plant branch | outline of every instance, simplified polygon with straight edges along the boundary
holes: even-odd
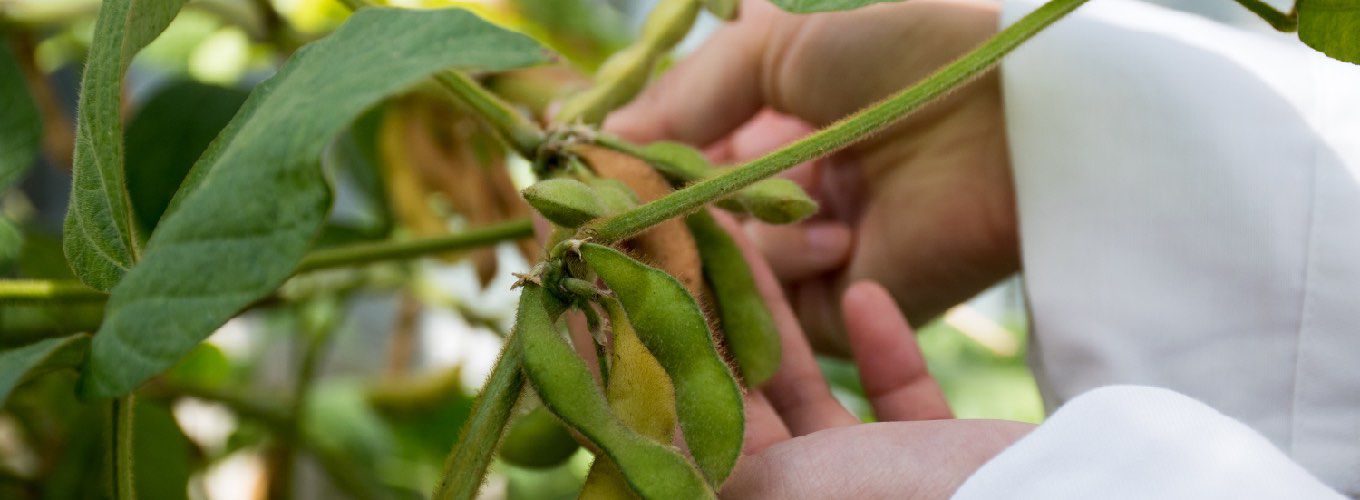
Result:
[[[823,156],[862,139],[894,123],[914,111],[972,79],[993,66],[1005,55],[1054,22],[1084,4],[1088,0],[1053,0],[1043,5],[968,53],[914,85],[800,140],[721,175],[704,180],[629,211],[585,226],[586,234],[603,243],[610,243],[627,238],[665,220],[697,210],[705,204],[797,165]]]
[[[107,294],[89,287],[77,280],[57,280],[15,279],[13,280],[0,280],[0,303],[62,302],[76,302],[101,301],[107,299]]]
[[[408,259],[425,255],[478,248],[506,241],[533,237],[532,221],[526,220],[516,220],[449,235],[403,241],[386,241],[374,243],[364,243],[315,251],[306,256],[297,268],[297,272],[348,266],[386,260]]]
[[[110,475],[112,486],[112,496],[118,500],[136,500],[134,481],[134,454],[133,443],[135,400],[133,394],[111,400],[112,419],[110,448],[112,469]]]
[[[459,102],[469,107],[492,126],[506,143],[512,147],[521,157],[532,160],[537,156],[539,148],[546,136],[543,130],[528,118],[465,74],[457,71],[443,71],[435,74],[435,80]]]
[[[512,332],[475,403],[457,443],[446,460],[433,496],[437,500],[461,499],[470,500],[476,496],[494,452],[508,421],[511,412],[522,391],[524,378],[520,368],[524,351],[518,335]]]
[[[1236,0],[1240,5],[1252,12],[1268,23],[1275,29],[1282,32],[1292,32],[1297,31],[1298,27],[1297,5],[1287,13],[1279,10],[1261,0]]]

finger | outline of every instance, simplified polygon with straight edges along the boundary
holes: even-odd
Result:
[[[879,420],[884,421],[926,420],[952,418],[952,413],[937,382],[928,371],[925,360],[911,328],[886,289],[870,280],[853,283],[844,293],[841,303],[846,330],[866,395]]]
[[[776,14],[772,6],[762,5],[767,2],[746,2],[741,18],[720,28],[702,47],[682,60],[642,93],[632,103],[609,116],[605,123],[604,129],[636,142],[648,142],[665,139],[685,142],[696,145],[706,145],[726,135],[750,118],[764,106],[763,70],[767,47],[774,47],[770,40]]]
[[[736,228],[735,222],[725,214],[715,214],[715,218],[732,234],[736,242],[742,249],[762,297],[769,308],[781,336],[782,356],[781,366],[763,390],[771,405],[779,414],[791,434],[797,436],[832,427],[858,424],[859,420],[847,410],[833,397],[798,323],[773,274],[752,246]]]
[[[752,391],[747,394],[745,407],[746,419],[743,455],[750,455],[756,454],[773,445],[791,438],[789,431],[775,410],[760,391]]]
[[[837,221],[825,220],[816,220],[796,225],[773,225],[749,220],[745,225],[745,232],[756,248],[769,262],[769,266],[780,281],[787,282],[797,281],[838,270],[844,267],[852,253],[854,233],[848,225]]]
[[[744,162],[763,156],[801,138],[815,131],[814,127],[795,117],[781,114],[767,108],[762,110],[731,134],[733,161]]]

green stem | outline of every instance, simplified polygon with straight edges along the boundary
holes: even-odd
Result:
[[[584,226],[585,231],[598,241],[609,243],[625,239],[663,221],[697,210],[705,204],[797,165],[826,155],[879,131],[989,69],[1005,55],[1048,26],[1082,5],[1089,0],[1053,0],[1043,5],[968,53],[914,85],[873,105],[787,146],[720,175],[697,183],[624,213]]]
[[[304,432],[307,415],[306,404],[331,337],[338,317],[337,311],[326,303],[313,301],[302,306],[324,308],[315,316],[303,313],[302,318],[305,347],[295,380],[291,406],[288,415],[288,433],[300,437]],[[284,440],[272,450],[274,463],[269,480],[269,499],[292,499],[292,481],[296,460],[295,440]],[[315,299],[321,301],[335,300],[332,296]]]
[[[107,299],[107,294],[91,288],[76,280],[54,280],[16,279],[14,280],[0,280],[0,303],[59,302],[74,302],[101,301]]]
[[[405,241],[389,241],[359,244],[315,251],[306,256],[298,267],[297,272],[364,264],[377,261],[407,259],[431,254],[472,249],[507,241],[529,238],[533,236],[532,222],[526,219],[497,224],[445,236],[417,239]]]
[[[520,367],[523,355],[523,348],[516,333],[512,332],[505,342],[505,346],[474,405],[459,440],[446,460],[433,497],[437,500],[459,499],[466,500],[476,497],[491,459],[507,423],[514,405],[520,396],[524,380]]]
[[[1298,28],[1297,6],[1286,13],[1279,10],[1261,0],[1235,0],[1242,6],[1257,15],[1268,23],[1275,29],[1282,32],[1295,32]]]
[[[136,500],[134,481],[134,454],[133,443],[135,400],[132,394],[119,398],[111,400],[112,418],[110,449],[112,458],[110,476],[112,483],[112,496],[118,500]]]
[[[484,247],[505,241],[533,238],[533,229],[531,220],[520,219],[449,235],[401,241],[389,241],[358,244],[314,251],[306,256],[298,266],[297,273],[325,269],[358,265],[381,261],[408,259],[426,255]],[[98,302],[107,300],[107,293],[92,289],[76,280],[0,279],[0,304],[15,304],[69,302]]]
[[[443,71],[435,75],[435,79],[460,102],[468,106],[490,124],[500,135],[521,157],[532,160],[537,156],[539,147],[545,138],[545,133],[541,128],[515,109],[465,74],[455,71]]]

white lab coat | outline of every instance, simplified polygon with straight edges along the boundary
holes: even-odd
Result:
[[[982,468],[958,493],[967,498],[1129,497],[1261,497],[1325,495],[1324,485],[1349,496],[1360,496],[1360,67],[1327,59],[1299,44],[1231,28],[1196,17],[1126,0],[1094,0],[1009,56],[1002,68],[1007,126],[1017,189],[1025,286],[1032,316],[1032,364],[1049,408],[1067,405],[1035,432]],[[1039,3],[1030,0],[1007,3],[1002,23],[1011,23]],[[1145,384],[1181,393],[1131,388],[1086,391],[1113,384]]]

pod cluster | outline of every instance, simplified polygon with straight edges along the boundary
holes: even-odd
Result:
[[[556,172],[522,192],[527,201],[558,228],[547,261],[533,278],[524,282],[513,341],[523,346],[522,369],[536,396],[510,428],[501,449],[501,459],[514,464],[539,467],[561,463],[577,449],[566,441],[576,436],[597,456],[581,492],[581,498],[679,498],[714,497],[740,456],[744,434],[743,383],[754,387],[769,379],[780,366],[780,338],[744,255],[733,239],[706,210],[659,225],[616,247],[575,239],[592,221],[624,213],[670,192],[676,186],[713,175],[715,169],[695,150],[669,142],[642,148],[647,154],[594,145],[577,149],[568,169]],[[727,201],[758,218],[786,223],[804,218],[817,208],[796,184],[766,181],[739,192]],[[577,355],[585,346],[574,346],[559,327],[559,315],[571,308],[587,314],[600,364],[595,370]]]

